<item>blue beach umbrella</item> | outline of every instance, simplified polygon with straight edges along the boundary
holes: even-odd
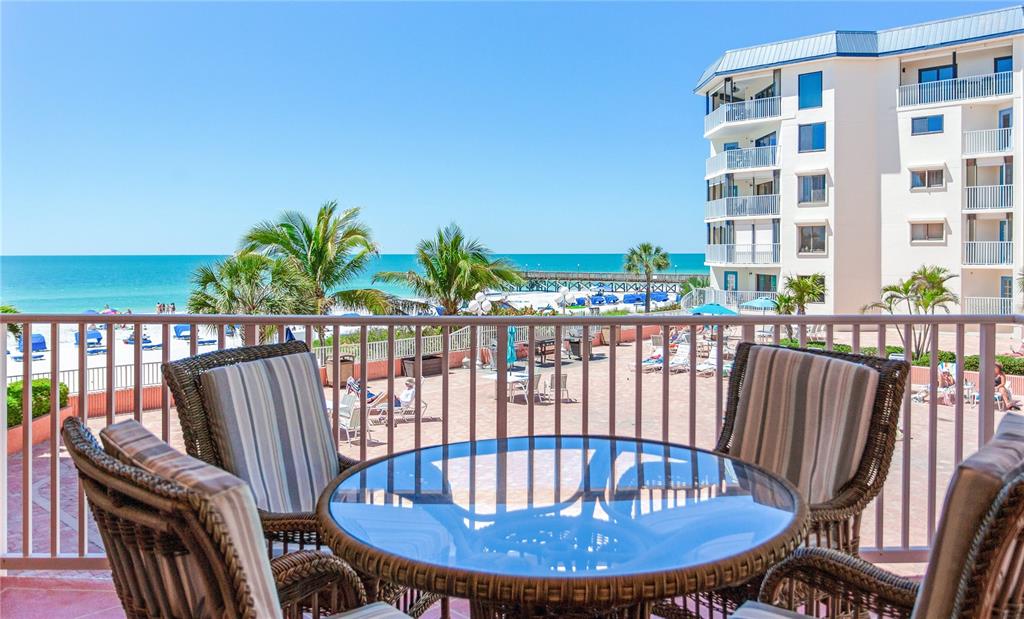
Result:
[[[769,298],[758,298],[745,302],[739,305],[740,308],[749,309],[771,310],[775,310],[777,306],[776,302]]]
[[[694,308],[690,311],[692,315],[725,316],[737,315],[737,312],[736,312],[716,303],[709,303]]]

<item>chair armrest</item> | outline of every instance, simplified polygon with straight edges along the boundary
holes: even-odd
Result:
[[[806,599],[839,599],[844,607],[877,613],[881,617],[909,617],[915,603],[919,587],[918,583],[883,570],[864,560],[833,550],[821,548],[799,548],[788,558],[769,570],[761,587],[759,599],[763,602],[794,610]]]
[[[338,453],[339,472],[343,472],[352,466],[359,463],[359,460],[353,459]]]
[[[367,595],[360,578],[350,566],[338,557],[321,551],[303,550],[271,558],[271,568],[282,607],[296,606],[310,608],[315,594],[320,613],[331,614],[367,604]]]

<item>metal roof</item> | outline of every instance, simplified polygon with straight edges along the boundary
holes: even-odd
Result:
[[[701,76],[695,88],[696,92],[717,76],[834,56],[880,56],[958,44],[965,42],[998,37],[1024,32],[1024,6],[1013,6],[987,12],[878,31],[836,31],[756,46],[727,51],[708,67]]]

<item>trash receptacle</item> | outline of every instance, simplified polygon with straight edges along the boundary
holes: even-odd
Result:
[[[334,374],[336,366],[339,374],[338,379],[339,385],[344,386],[350,377],[352,377],[354,372],[354,356],[350,355],[340,355],[337,366],[335,365],[333,356],[327,359],[327,385],[332,387],[335,383],[335,378]]]

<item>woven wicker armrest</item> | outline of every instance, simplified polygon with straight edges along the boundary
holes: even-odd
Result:
[[[830,607],[843,611],[856,610],[876,613],[881,617],[910,617],[920,584],[881,569],[866,561],[834,550],[819,548],[799,548],[787,559],[770,569],[762,585],[759,597],[761,601],[792,610],[807,610],[798,608],[809,600],[830,600]]]
[[[340,558],[320,551],[302,550],[277,557],[271,560],[271,569],[278,591],[282,608],[296,607],[310,609],[315,603],[319,608],[319,613],[330,614],[362,606],[367,603],[367,596],[361,580],[352,568]]]
[[[343,472],[352,466],[359,463],[359,460],[353,459],[338,453],[339,472]]]

